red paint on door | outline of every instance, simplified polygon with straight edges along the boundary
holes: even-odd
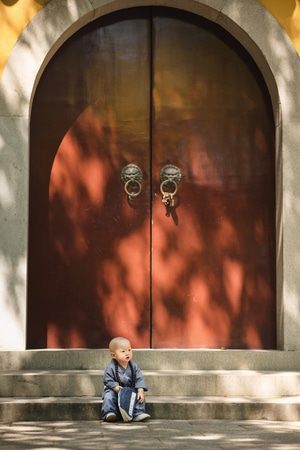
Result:
[[[50,62],[38,86],[33,105],[31,127],[28,334],[28,347],[106,347],[110,338],[121,334],[129,337],[134,347],[276,348],[275,316],[274,125],[265,85],[253,61],[233,39],[213,24],[179,10],[159,8],[136,8],[107,16],[86,27],[71,38]],[[174,206],[167,217],[160,190],[160,169],[168,163],[178,165],[182,174]],[[120,177],[121,169],[129,163],[137,164],[143,171],[142,191],[135,201],[128,201]]]

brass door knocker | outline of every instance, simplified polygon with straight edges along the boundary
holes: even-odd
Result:
[[[128,201],[134,201],[138,195],[140,195],[142,188],[142,184],[143,174],[141,169],[137,165],[133,164],[127,164],[122,170],[120,176],[121,180],[124,185],[124,190],[128,197]]]
[[[178,186],[181,179],[181,173],[180,169],[176,166],[169,164],[164,166],[161,170],[160,175],[160,180],[161,182],[160,187],[160,191],[162,195],[162,201],[167,208],[174,208],[175,204],[174,198],[177,192]]]

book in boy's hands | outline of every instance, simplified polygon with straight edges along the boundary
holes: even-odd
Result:
[[[118,404],[119,410],[124,421],[124,422],[128,422],[132,421],[134,408],[137,400],[137,394],[136,389],[129,387],[125,387],[121,388],[118,394]]]

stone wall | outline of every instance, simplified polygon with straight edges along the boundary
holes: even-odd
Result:
[[[26,345],[26,306],[27,260],[29,149],[29,132],[31,104],[38,81],[49,60],[66,39],[83,26],[94,19],[110,12],[133,6],[160,5],[181,8],[202,16],[217,23],[236,37],[252,56],[263,74],[271,96],[276,127],[277,251],[277,317],[278,349],[300,350],[300,245],[297,234],[300,226],[300,159],[298,148],[300,137],[299,121],[300,117],[300,99],[298,93],[300,77],[299,58],[286,33],[270,13],[256,0],[241,1],[237,0],[134,0],[51,0],[32,20],[25,29],[11,52],[0,83],[0,235],[0,349],[24,349]]]

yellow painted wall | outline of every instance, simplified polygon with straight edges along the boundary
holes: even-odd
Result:
[[[0,0],[0,78],[9,55],[20,34],[32,18],[49,0]]]
[[[299,55],[300,55],[300,0],[259,0],[261,4],[269,10],[270,12],[278,21],[285,30],[288,35],[293,43]]]
[[[49,0],[0,0],[0,78],[9,55],[20,34],[32,18]],[[269,10],[274,16],[286,31],[300,56],[300,0],[259,0],[261,4]]]

